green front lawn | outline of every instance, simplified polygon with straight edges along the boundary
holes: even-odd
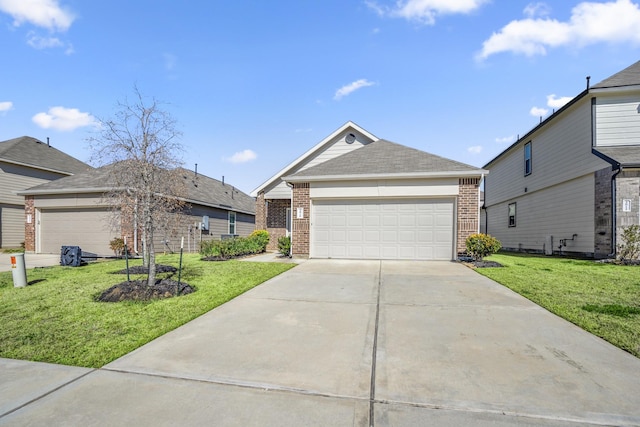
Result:
[[[640,358],[640,266],[622,266],[598,263],[594,261],[512,254],[497,254],[485,259],[501,263],[504,268],[481,268],[476,271],[502,284],[561,317],[629,352]]]
[[[27,279],[31,284],[25,288],[13,288],[12,272],[0,272],[0,357],[46,362],[87,367],[100,367],[243,293],[261,283],[291,268],[293,264],[261,263],[232,261],[220,262],[205,262],[196,254],[185,254],[183,262],[182,281],[196,287],[197,291],[189,295],[150,302],[101,303],[95,301],[95,297],[110,286],[126,281],[126,275],[111,274],[126,267],[124,261],[102,262],[80,267],[58,267],[31,269],[27,271]],[[157,263],[178,267],[180,257],[176,255],[158,257]],[[134,260],[130,265],[141,265],[141,260]],[[131,276],[132,280],[145,276]],[[172,278],[177,281],[177,274]]]

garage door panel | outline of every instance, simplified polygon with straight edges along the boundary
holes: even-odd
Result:
[[[95,253],[101,255],[110,255],[112,251],[109,247],[110,240],[121,235],[119,231],[111,229],[112,213],[104,209],[79,209],[74,210],[62,209],[54,209],[42,210],[40,214],[39,234],[40,240],[40,253],[60,253],[61,246],[79,246],[85,252]]]
[[[378,199],[374,200],[313,200],[313,215],[311,240],[311,256],[326,258],[401,259],[436,259],[451,260],[453,252],[454,204],[452,199],[428,199],[406,200]]]

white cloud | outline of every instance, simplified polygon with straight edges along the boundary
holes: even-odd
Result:
[[[27,36],[27,44],[36,49],[44,49],[48,48],[61,47],[65,45],[61,40],[56,37],[41,37],[31,31]]]
[[[548,110],[544,108],[536,107],[532,107],[530,110],[530,114],[535,117],[540,117],[545,116],[548,112]]]
[[[378,15],[383,16],[398,17],[422,23],[428,25],[433,25],[437,16],[449,14],[464,14],[469,13],[477,9],[483,4],[490,0],[397,0],[393,6],[380,5],[377,1],[367,0],[365,2],[369,8],[375,11]]]
[[[581,47],[592,44],[604,42],[613,43],[630,43],[634,45],[640,45],[640,7],[629,0],[616,0],[603,3],[589,2],[583,2],[574,7],[570,18],[567,22],[563,22],[545,17],[541,18],[531,17],[532,10],[529,5],[525,11],[530,17],[526,19],[512,21],[484,42],[481,51],[477,56],[477,60],[483,60],[494,54],[505,52],[511,52],[528,56],[545,55],[548,49],[563,46],[574,46]],[[539,11],[533,15],[539,16]]]
[[[514,142],[516,138],[514,135],[509,135],[511,136],[504,137],[500,137],[495,139],[496,142],[500,144],[504,144],[512,142]]]
[[[241,163],[245,163],[253,160],[257,158],[257,154],[253,151],[249,149],[244,150],[239,152],[234,153],[231,157],[223,159],[226,161],[235,164]]]
[[[541,2],[536,3],[531,3],[525,7],[523,12],[528,18],[543,17],[547,16],[551,13],[551,9],[548,4]]]
[[[3,101],[5,102],[0,102],[0,113],[4,113],[12,109],[13,109],[13,102],[7,101]]]
[[[555,94],[552,94],[547,96],[547,106],[552,108],[555,110],[557,110],[561,108],[573,99],[572,97],[561,97],[557,98]]]
[[[71,25],[75,18],[74,14],[66,8],[59,5],[59,0],[0,0],[0,11],[11,15],[14,20],[14,26],[19,26],[26,22],[30,23],[36,26],[48,29],[52,31],[66,31]]]
[[[483,147],[479,145],[475,145],[477,146],[472,146],[467,148],[467,151],[470,153],[474,154],[478,154],[482,151]]]
[[[334,96],[334,100],[339,100],[355,91],[364,87],[371,86],[375,85],[375,82],[371,82],[366,79],[360,79],[344,86],[337,90]]]
[[[52,129],[62,131],[71,131],[81,127],[90,126],[96,126],[97,122],[93,116],[88,113],[82,112],[74,108],[67,108],[60,106],[49,108],[48,112],[42,112],[37,114],[32,117],[32,121],[37,125],[45,129]]]

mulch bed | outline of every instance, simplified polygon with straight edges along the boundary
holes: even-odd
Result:
[[[147,301],[185,295],[195,292],[195,289],[187,283],[178,283],[177,281],[166,279],[158,280],[152,287],[148,286],[146,280],[138,280],[120,283],[113,286],[103,292],[96,300],[102,302],[138,301]]]
[[[156,267],[156,273],[173,273],[177,272],[177,268],[172,266],[165,265],[161,265],[157,264]],[[143,266],[133,266],[129,268],[129,274],[148,274],[148,268]],[[127,268],[119,271],[115,272],[115,274],[127,274]]]
[[[228,256],[230,257],[216,256],[207,256],[209,257],[204,257],[200,259],[203,261],[225,261],[233,259],[242,258],[240,257],[236,257]]]
[[[459,256],[458,261],[472,268],[485,268],[500,267],[504,267],[500,263],[493,261],[478,261],[469,256]]]

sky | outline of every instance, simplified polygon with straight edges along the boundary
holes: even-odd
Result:
[[[554,0],[535,2],[512,0],[153,0],[0,0],[0,141],[25,135],[35,137],[83,161],[90,162],[92,151],[89,139],[97,135],[100,121],[114,118],[119,103],[134,99],[134,87],[150,100],[155,98],[176,121],[182,142],[184,166],[216,179],[221,179],[248,193],[350,120],[378,137],[458,161],[481,167],[585,88],[588,75],[592,85],[640,60],[640,1],[624,0],[596,1]]]

